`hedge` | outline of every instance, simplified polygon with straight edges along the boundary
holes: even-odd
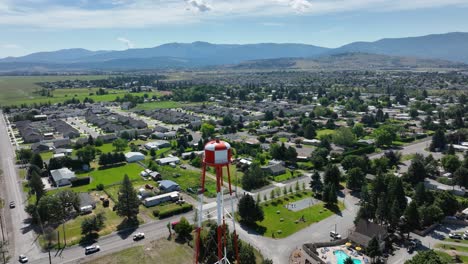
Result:
[[[75,187],[89,184],[90,182],[90,177],[83,177],[81,178],[77,178],[71,179],[71,183],[72,187]]]
[[[160,218],[160,219],[187,212],[193,209],[193,208],[192,204],[184,203],[179,206],[172,209],[164,210],[160,211],[162,210],[157,209],[153,211],[153,215]]]
[[[343,156],[350,155],[360,155],[373,153],[375,151],[375,147],[373,146],[367,146],[354,150],[348,151],[343,153]]]

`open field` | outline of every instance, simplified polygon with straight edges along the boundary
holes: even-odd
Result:
[[[274,199],[261,204],[264,211],[264,220],[258,223],[257,231],[268,237],[283,238],[288,236],[312,224],[320,221],[334,214],[334,212],[324,206],[324,203],[320,202],[310,207],[297,211],[288,210],[285,206],[289,203],[311,197],[312,192],[308,191],[306,192],[301,192]],[[344,209],[344,204],[340,202],[338,206],[340,211]],[[295,222],[304,216],[305,221]]]
[[[198,171],[186,170],[179,168],[180,167],[173,168],[169,166],[159,166],[159,172],[162,176],[162,179],[167,180],[171,180],[179,184],[181,189],[186,192],[187,188],[192,188],[196,192],[200,185],[201,185],[200,180],[201,175]],[[205,194],[208,197],[214,197],[216,192],[216,185],[215,181],[208,177],[206,178],[205,187],[206,187]]]
[[[152,241],[144,245],[129,248],[116,253],[94,259],[85,263],[102,264],[112,264],[137,263],[141,264],[160,263],[174,264],[181,263],[191,263],[193,260],[193,249],[186,244],[177,243],[171,240],[161,239],[156,241]]]
[[[84,76],[0,76],[0,105],[6,105],[17,104],[17,102],[37,97],[34,92],[42,88],[34,83],[40,82],[51,81],[70,80],[74,80],[78,79],[83,80],[89,80],[107,78],[107,76],[102,75],[88,75]]]
[[[458,261],[454,260],[454,258],[449,254],[445,252],[436,250],[435,252],[446,262],[444,263],[459,263]],[[468,263],[468,256],[458,256],[459,259],[464,263]]]

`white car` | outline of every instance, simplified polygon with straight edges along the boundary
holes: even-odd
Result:
[[[466,240],[468,240],[468,234],[466,233],[464,234],[463,234],[462,238]]]
[[[338,239],[336,240],[341,239],[341,235],[334,231],[330,231],[330,237],[334,238],[332,239]]]
[[[449,238],[454,239],[462,239],[462,236],[459,234],[454,233],[450,233],[449,236]]]
[[[133,240],[135,241],[140,240],[145,238],[145,234],[141,232],[138,233],[133,236]]]
[[[19,257],[19,261],[20,263],[24,263],[28,262],[28,258],[24,255],[20,255]]]
[[[90,254],[100,251],[100,249],[99,245],[92,245],[94,246],[89,246],[85,248],[85,252],[86,256],[88,254]]]

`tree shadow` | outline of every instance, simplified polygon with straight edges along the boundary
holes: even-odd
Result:
[[[326,208],[331,211],[335,214],[341,216],[342,216],[342,213],[340,209],[337,204],[326,204],[325,207]]]
[[[250,234],[264,235],[266,232],[267,228],[256,223],[252,224],[241,221],[240,224],[240,226]]]
[[[117,227],[117,233],[122,239],[126,239],[127,238],[139,227],[139,223],[138,219],[131,219],[125,218]]]
[[[97,233],[92,233],[84,236],[80,239],[79,244],[82,247],[86,247],[91,245],[97,242],[98,237],[99,239],[99,234]]]

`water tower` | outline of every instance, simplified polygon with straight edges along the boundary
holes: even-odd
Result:
[[[204,215],[203,206],[203,195],[205,191],[205,187],[206,171],[207,167],[213,167],[216,173],[216,193],[217,215],[216,219],[217,223],[216,237],[217,245],[217,253],[218,261],[214,264],[226,264],[230,263],[227,257],[227,252],[226,248],[227,242],[226,237],[226,215],[230,215],[232,219],[235,254],[237,262],[239,264],[237,238],[234,217],[225,210],[224,203],[224,191],[223,168],[226,168],[228,179],[228,183],[231,206],[231,214],[234,214],[233,192],[232,192],[230,171],[229,166],[231,162],[232,151],[229,143],[217,139],[207,143],[204,148],[204,155],[202,167],[201,184],[201,188],[199,192],[198,224],[196,232],[196,249],[195,264],[199,263],[200,251],[200,237]]]

